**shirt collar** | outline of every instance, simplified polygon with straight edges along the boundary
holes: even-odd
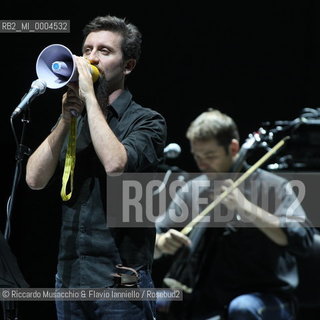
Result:
[[[130,90],[125,89],[110,106],[111,106],[115,114],[115,115],[118,119],[121,118],[124,113],[129,106],[132,100],[132,94],[128,91]]]

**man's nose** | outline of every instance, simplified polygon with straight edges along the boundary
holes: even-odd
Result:
[[[204,170],[208,168],[208,166],[207,162],[202,160],[198,160],[198,166],[200,170]]]
[[[94,50],[87,56],[87,58],[91,64],[98,64],[99,61],[98,52]]]

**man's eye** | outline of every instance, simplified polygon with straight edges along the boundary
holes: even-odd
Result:
[[[108,55],[110,52],[110,51],[106,49],[103,49],[99,51],[104,55]]]

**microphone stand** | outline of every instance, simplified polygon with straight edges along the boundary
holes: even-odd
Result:
[[[12,214],[14,201],[18,184],[20,180],[22,171],[22,167],[23,161],[25,156],[29,156],[31,153],[31,149],[23,145],[23,141],[27,124],[30,122],[28,118],[27,120],[24,113],[22,121],[23,125],[22,127],[20,143],[19,144],[15,134],[14,135],[17,145],[17,149],[15,155],[16,164],[14,174],[11,192],[11,194],[8,200],[7,211],[7,218],[5,232],[4,236],[7,241],[9,240],[11,231],[11,216]],[[13,120],[12,116],[10,120],[11,124],[12,129],[13,127]]]
[[[8,200],[7,205],[7,217],[4,236],[4,240],[8,243],[10,238],[11,230],[11,217],[18,184],[21,178],[22,168],[23,161],[25,156],[29,156],[31,153],[31,149],[25,146],[23,143],[26,127],[29,122],[24,112],[22,120],[23,125],[22,127],[20,143],[19,143],[17,138],[15,132],[13,124],[13,116],[11,116],[10,120],[17,148],[15,155],[16,164],[14,173],[12,186],[11,193]],[[18,320],[18,310],[16,301],[2,301],[3,309],[4,320]],[[8,268],[12,276],[13,281],[12,285],[18,287],[29,286],[24,280],[22,274],[20,274],[20,269],[12,265],[8,267]],[[11,263],[15,263],[15,261],[11,261]],[[15,267],[15,271],[13,271],[13,267]]]

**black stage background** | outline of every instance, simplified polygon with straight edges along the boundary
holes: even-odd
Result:
[[[156,2],[105,2],[69,4],[67,9],[63,4],[33,1],[28,8],[12,1],[2,4],[1,19],[67,19],[71,21],[71,33],[0,33],[2,62],[1,135],[2,164],[3,168],[1,194],[1,224],[3,232],[6,219],[6,204],[12,188],[16,148],[9,120],[12,112],[37,76],[35,70],[36,59],[43,48],[51,44],[58,43],[65,45],[75,54],[80,54],[82,39],[82,27],[97,15],[113,14],[125,17],[139,26],[143,34],[143,52],[140,63],[128,80],[129,87],[133,93],[137,102],[155,109],[163,114],[168,124],[168,142],[178,143],[182,148],[181,156],[169,163],[187,171],[196,171],[196,167],[190,154],[185,132],[191,120],[209,107],[216,107],[232,116],[238,123],[242,141],[266,121],[291,120],[297,117],[304,107],[318,107],[320,103],[320,32],[319,28],[320,2],[310,0],[292,1],[262,1],[198,1],[188,5],[184,1]],[[22,175],[14,203],[10,244],[25,277],[31,287],[53,287],[56,262],[60,218],[57,203],[60,191],[54,187],[43,191],[33,192],[27,188]],[[33,150],[48,133],[60,113],[60,97],[65,88],[56,90],[48,89],[45,93],[32,102],[31,121],[26,130],[24,144]],[[31,302],[20,304],[20,319],[55,319],[53,303]],[[22,126],[19,116],[14,122],[19,137]],[[303,319],[313,319],[311,311],[306,312]]]

